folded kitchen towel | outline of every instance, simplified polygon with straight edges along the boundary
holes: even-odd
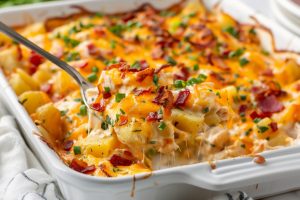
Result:
[[[12,116],[6,115],[2,105],[0,105],[0,200],[46,200],[44,199],[52,200],[61,200],[63,199],[54,179],[47,174],[45,172],[35,157],[25,144],[18,130],[14,119]]]

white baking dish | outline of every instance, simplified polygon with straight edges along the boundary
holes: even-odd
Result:
[[[106,178],[88,176],[74,171],[65,165],[53,151],[33,133],[37,131],[37,129],[25,110],[18,102],[16,96],[8,84],[2,73],[0,73],[0,95],[8,108],[16,117],[21,127],[24,131],[24,135],[31,148],[32,148],[50,174],[56,178],[64,196],[66,199],[79,200],[87,199],[91,200],[102,199],[132,199],[132,191],[135,199],[155,199],[160,194],[159,190],[164,192],[164,186],[168,185],[173,194],[184,191],[182,185],[175,187],[176,184],[187,184],[196,186],[203,189],[197,191],[201,193],[206,190],[212,190],[222,192],[225,190],[235,190],[239,189],[244,190],[254,197],[261,197],[276,193],[293,189],[300,188],[300,146],[295,146],[277,150],[261,153],[268,161],[263,165],[259,165],[254,163],[251,158],[239,158],[223,160],[217,162],[215,170],[212,170],[208,163],[203,163],[166,169],[155,171],[151,174],[139,174],[134,177]],[[43,20],[49,17],[66,15],[76,11],[71,5],[80,5],[89,10],[108,13],[131,10],[147,2],[151,3],[158,8],[166,8],[179,0],[92,0],[80,1],[76,1],[52,2],[47,4],[43,4],[0,10],[0,20],[12,25],[17,25],[29,23],[38,20]],[[220,7],[243,23],[255,23],[251,16],[255,16],[257,21],[273,30],[276,42],[276,48],[281,49],[300,50],[300,40],[276,24],[245,6],[236,0],[224,0],[220,2]],[[207,0],[203,2],[210,8],[217,1]],[[270,41],[267,36],[264,42],[269,43]]]

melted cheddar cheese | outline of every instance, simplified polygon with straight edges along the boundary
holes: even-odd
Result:
[[[300,115],[300,67],[294,59],[282,59],[273,52],[267,52],[262,46],[258,34],[260,27],[256,25],[241,24],[219,9],[208,11],[198,2],[177,5],[167,10],[158,11],[149,6],[145,6],[136,11],[118,15],[103,15],[99,13],[77,15],[72,18],[56,19],[30,25],[17,29],[21,34],[77,69],[96,88],[87,91],[91,101],[90,110],[82,101],[78,85],[68,74],[37,54],[1,35],[0,40],[0,65],[7,76],[10,84],[19,97],[19,101],[26,109],[40,130],[43,138],[53,148],[66,164],[76,171],[97,176],[114,177],[134,174],[167,167],[255,154],[267,150],[293,145],[298,139]]]

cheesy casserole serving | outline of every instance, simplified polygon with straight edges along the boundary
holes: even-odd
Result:
[[[262,46],[259,34],[264,28],[258,25],[241,24],[217,8],[211,11],[206,10],[198,1],[182,3],[167,10],[159,11],[147,5],[133,12],[115,15],[105,15],[83,11],[70,17],[50,19],[42,23],[36,23],[17,29],[21,34],[77,69],[96,89],[88,92],[91,102],[91,110],[86,107],[82,100],[78,85],[69,75],[34,52],[0,34],[0,65],[19,98],[19,102],[24,106],[33,120],[40,130],[41,136],[69,167],[79,172],[96,176],[113,177],[135,174],[174,166],[256,154],[263,151],[297,144],[300,118],[300,68],[295,59],[283,59],[274,51],[268,52]]]

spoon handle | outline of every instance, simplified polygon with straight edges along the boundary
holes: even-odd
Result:
[[[15,31],[10,28],[0,21],[0,31],[12,38],[16,41],[20,43],[39,54],[53,63],[64,70],[74,78],[81,87],[85,87],[85,88],[89,87],[89,84],[79,72],[65,62],[61,60],[55,56],[49,53],[35,44],[29,40],[25,38]]]

